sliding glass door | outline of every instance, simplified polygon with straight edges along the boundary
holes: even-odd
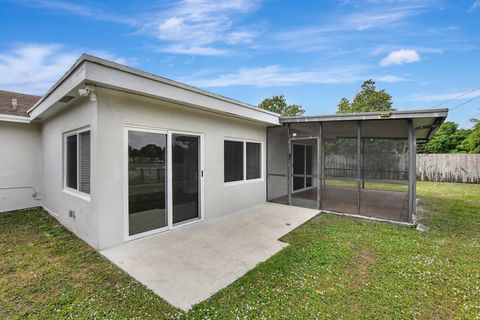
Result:
[[[202,218],[201,184],[202,180],[201,155],[201,135],[156,131],[148,129],[133,129],[127,129],[128,148],[127,153],[128,180],[126,188],[128,193],[127,216],[127,239],[131,239],[168,229],[183,223]]]
[[[128,224],[129,228],[128,233],[130,236],[166,227],[168,226],[168,217],[166,207],[167,198],[166,187],[167,183],[166,164],[167,142],[167,134],[163,133],[146,132],[138,131],[128,131]]]
[[[187,221],[200,218],[200,182],[201,178],[200,163],[200,136],[180,134],[172,134],[172,200],[173,198],[172,208],[173,224],[181,223]]]

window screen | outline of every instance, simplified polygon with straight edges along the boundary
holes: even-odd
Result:
[[[224,140],[224,182],[230,182],[243,180],[243,165],[244,161],[243,152],[243,142],[236,141],[232,141]]]
[[[90,194],[90,153],[91,148],[90,137],[90,131],[86,131],[79,134],[80,138],[80,153],[79,162],[80,172],[79,179],[80,177],[79,185],[79,191]]]
[[[259,143],[246,142],[246,152],[247,180],[253,179],[257,179],[261,177],[260,167],[261,165],[261,147]]]
[[[66,186],[70,188],[77,189],[77,134],[66,137]]]
[[[80,191],[84,193],[90,194],[91,159],[91,144],[90,131],[85,131],[78,133],[76,133],[66,137],[66,144],[65,148],[66,152],[65,169],[66,187]]]

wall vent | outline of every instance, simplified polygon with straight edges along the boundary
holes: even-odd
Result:
[[[16,98],[12,98],[11,101],[11,105],[14,110],[16,110],[18,105],[18,102]]]
[[[63,97],[58,101],[65,103],[66,103],[70,102],[73,99],[75,98],[73,96],[69,96],[67,95]]]

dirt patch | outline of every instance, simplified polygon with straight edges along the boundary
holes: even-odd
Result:
[[[368,278],[368,268],[372,265],[374,265],[376,261],[373,252],[368,248],[363,248],[361,249],[357,258],[357,264],[353,267],[346,270],[346,273],[353,282],[354,285],[358,288],[362,287],[366,282]]]

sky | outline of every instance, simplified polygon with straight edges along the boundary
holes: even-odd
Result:
[[[448,120],[456,121],[462,127],[471,127],[470,118],[480,118],[480,0],[374,0],[312,1],[234,0],[222,1],[206,0],[122,1],[0,0],[0,89],[42,95],[60,78],[82,53],[88,53],[255,105],[270,96],[284,94],[288,103],[303,105],[307,115],[321,115],[334,113],[341,98],[353,99],[364,80],[372,78],[380,89],[384,89],[392,95],[394,107],[398,110],[447,107],[451,109]]]

